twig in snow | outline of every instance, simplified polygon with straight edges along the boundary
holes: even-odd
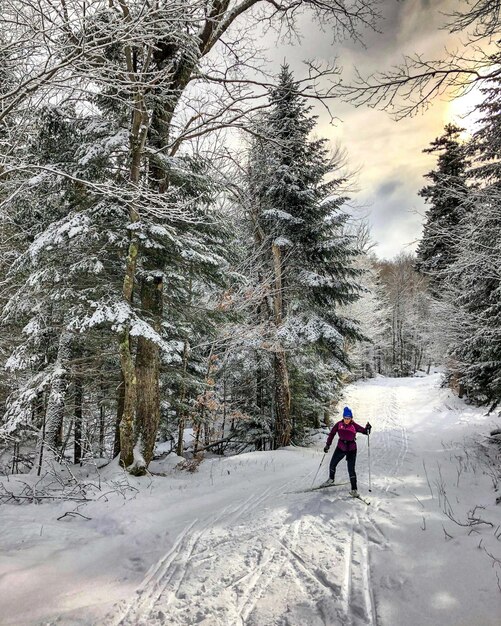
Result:
[[[492,560],[492,567],[495,567],[496,565],[499,567],[501,567],[501,559],[498,558],[491,554],[485,547],[483,548],[486,553]]]
[[[429,479],[425,463],[423,458],[423,466],[426,478],[430,491],[432,499],[434,498],[433,492]]]
[[[91,520],[92,518],[86,516],[76,511],[68,511],[61,516],[57,518],[58,521],[62,519],[67,516],[77,516],[77,515],[87,520]]]
[[[422,507],[424,510],[425,506],[424,505],[414,493],[414,496],[415,498]]]
[[[453,539],[453,536],[451,535],[446,531],[444,526],[442,525],[443,530],[445,535],[445,539],[448,540]]]

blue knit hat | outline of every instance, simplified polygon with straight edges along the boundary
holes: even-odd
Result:
[[[343,417],[347,417],[351,418],[353,417],[351,409],[348,407],[344,407],[343,412]]]

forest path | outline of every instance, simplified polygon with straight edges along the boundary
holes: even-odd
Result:
[[[496,424],[484,409],[468,406],[442,387],[439,373],[422,378],[392,379],[382,377],[349,385],[339,406],[349,405],[360,425],[369,420],[374,426],[370,439],[372,492],[368,491],[368,439],[359,434],[357,468],[359,491],[370,500],[370,506],[349,497],[349,484],[302,494],[297,491],[310,487],[323,458],[315,483],[327,479],[329,455],[322,454],[327,434],[318,434],[313,446],[206,459],[194,474],[175,469],[179,459],[172,454],[151,464],[158,474],[147,478],[130,477],[112,463],[99,474],[104,486],[85,507],[70,501],[23,506],[3,505],[0,553],[0,621],[3,626],[305,626],[498,626],[501,613],[501,506],[496,506],[494,488],[501,459],[487,463],[476,442]],[[347,480],[346,462],[341,462],[336,477]],[[9,477],[9,485],[26,477]],[[65,515],[77,509],[80,515]]]
[[[370,506],[348,497],[349,485],[313,493],[286,493],[294,483],[310,484],[322,456],[319,451],[297,449],[303,461],[289,467],[289,476],[272,477],[266,490],[228,504],[216,514],[198,517],[179,534],[173,548],[151,568],[132,601],[124,604],[107,622],[116,626],[180,624],[270,626],[326,625],[375,626],[378,622],[372,580],[371,552],[375,549],[386,549],[388,541],[380,526],[372,519],[379,506],[379,497],[367,493],[367,439],[360,434],[358,468],[362,492],[373,500]],[[373,451],[373,477],[381,485],[377,492],[391,491],[408,454],[408,435],[400,417],[399,388],[374,386],[368,389],[353,387],[346,399],[363,425],[370,418],[375,427],[371,440]],[[316,482],[326,479],[329,456],[324,461]],[[347,469],[343,461],[338,472],[341,478]]]

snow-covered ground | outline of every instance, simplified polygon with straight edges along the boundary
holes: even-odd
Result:
[[[501,505],[496,506],[495,471],[479,453],[478,445],[496,422],[481,409],[469,407],[441,387],[438,375],[408,379],[379,378],[347,387],[344,403],[350,405],[359,424],[369,420],[374,428],[370,444],[373,493],[368,493],[368,440],[360,434],[357,467],[360,491],[371,500],[370,506],[348,497],[349,485],[307,493],[294,492],[310,486],[323,456],[324,437],[319,437],[316,447],[251,453],[231,458],[208,458],[193,475],[173,468],[180,459],[170,456],[150,469],[166,475],[140,479],[127,477],[113,464],[101,471],[101,484],[87,494],[97,500],[86,503],[67,502],[0,507],[0,625],[110,625],[300,626],[341,625],[422,626],[498,626],[501,622]],[[15,476],[5,485],[12,489],[20,479],[32,484],[33,478]],[[327,456],[315,482],[327,478]],[[340,481],[347,474],[344,460],[337,471]]]

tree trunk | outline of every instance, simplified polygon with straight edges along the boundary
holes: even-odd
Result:
[[[200,441],[201,425],[200,423],[196,422],[194,425],[194,433],[195,437],[194,438],[193,455],[197,454],[199,446]]]
[[[274,356],[275,408],[275,447],[280,447],[290,445],[292,425],[291,426],[290,405],[291,398],[290,395],[289,378],[287,366],[285,350],[280,346],[277,338],[277,345]],[[272,248],[274,274],[274,288],[273,305],[275,325],[278,331],[283,319],[283,294],[282,257],[280,248],[273,243]]]
[[[392,318],[392,376],[396,375],[397,360],[397,356],[396,352],[397,348],[396,343],[396,311],[394,307]]]
[[[178,416],[178,430],[177,453],[178,456],[184,456],[184,431],[187,417],[185,405],[186,399],[186,391],[187,383],[186,379],[187,375],[188,362],[190,351],[190,346],[189,342],[185,340],[183,346],[182,377],[180,399],[180,408]],[[192,299],[192,293],[193,279],[192,264],[190,264],[188,291],[188,303],[191,307]]]
[[[47,405],[46,423],[45,430],[45,442],[47,447],[55,449],[59,439],[64,416],[65,398],[68,385],[68,375],[67,364],[71,355],[71,336],[67,331],[63,331],[60,338],[52,382]]]
[[[223,408],[222,431],[222,439],[226,438],[225,437],[226,419],[227,410],[226,409],[226,369],[223,374]],[[219,454],[223,455],[224,451],[223,443],[222,443],[219,452]]]
[[[102,377],[100,381],[101,395],[100,409],[99,426],[99,451],[100,457],[104,457],[105,453],[105,430],[106,426],[105,421],[105,388],[104,383]]]
[[[123,379],[123,411],[120,422],[120,461],[122,466],[127,468],[132,465],[134,458],[134,450],[135,438],[134,429],[137,406],[137,380],[136,373],[131,352],[130,337],[130,329],[126,328],[120,339],[120,357]]]
[[[131,348],[130,324],[126,323],[123,331],[119,337],[119,351],[124,387],[124,395],[123,410],[120,422],[120,463],[125,467],[131,466],[134,461],[134,449],[136,438],[134,430],[136,418],[137,402],[137,380]],[[149,118],[143,95],[138,91],[135,95],[135,107],[133,113],[130,142],[131,148],[130,182],[133,186],[137,186],[140,180],[141,162],[149,124]],[[132,305],[138,256],[140,251],[139,240],[136,233],[132,231],[130,237],[123,287],[123,296],[125,303]],[[139,222],[139,214],[132,204],[129,208],[129,218],[131,225]],[[133,74],[133,69],[130,61],[128,69]]]
[[[46,393],[43,391],[39,391],[36,395],[33,405],[32,414],[32,421],[36,428],[41,428],[43,424],[46,411]]]
[[[186,398],[186,383],[187,367],[189,351],[189,343],[185,340],[183,348],[183,374],[180,398],[180,408],[178,418],[178,438],[176,450],[178,456],[184,456],[184,432],[186,421],[186,411],[184,405]]]
[[[120,425],[124,410],[125,394],[125,387],[122,374],[121,376],[121,380],[117,390],[117,411],[115,423],[115,430],[113,452],[113,458],[120,454]]]
[[[196,433],[194,449],[194,454],[198,452],[198,448],[200,440],[200,436],[203,428],[205,445],[207,446],[210,442],[210,429],[209,424],[206,423],[206,407],[209,401],[209,388],[214,386],[214,382],[211,375],[213,368],[213,356],[214,344],[212,344],[210,350],[205,378],[205,390],[203,396],[197,425],[195,429]]]
[[[38,470],[39,474],[43,463],[43,456],[53,457],[54,452],[57,448],[64,417],[64,411],[66,394],[68,385],[68,374],[67,365],[71,355],[71,343],[72,339],[70,333],[63,329],[60,337],[51,386],[48,398],[45,418],[37,446],[37,453],[36,457],[39,461]]]
[[[153,457],[154,450],[160,419],[160,397],[159,384],[160,352],[159,345],[146,337],[139,336],[137,346],[136,367],[138,396],[137,401],[136,426],[136,436],[139,441],[139,449],[140,455],[137,456],[131,469],[132,473],[139,475],[144,474]],[[163,306],[163,274],[157,272],[143,276],[141,283],[141,304],[143,311],[151,316],[154,329],[160,334]]]
[[[290,394],[288,373],[285,350],[275,352],[274,359],[275,385],[275,448],[286,446],[290,444],[292,425],[290,415]]]
[[[76,375],[74,386],[75,394],[74,423],[74,463],[79,464],[82,457],[82,421],[83,413],[82,409],[83,395],[83,387],[81,375]]]
[[[265,379],[265,369],[262,362],[262,355],[258,352],[256,352],[256,365],[257,363],[256,372],[256,405],[259,409],[259,414],[263,417],[266,409],[265,404],[265,391],[264,387]]]

